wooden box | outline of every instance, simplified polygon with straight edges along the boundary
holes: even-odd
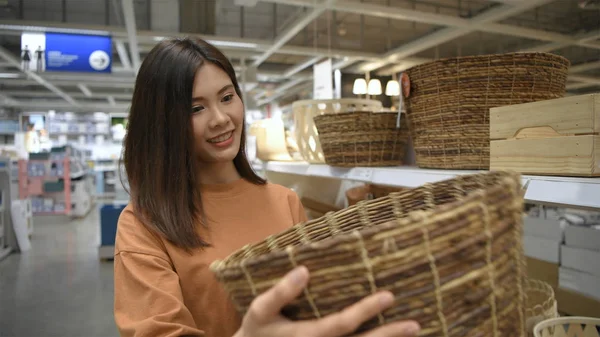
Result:
[[[600,94],[590,94],[529,103],[499,107],[490,109],[490,170],[512,170],[527,174],[573,176],[600,176]]]

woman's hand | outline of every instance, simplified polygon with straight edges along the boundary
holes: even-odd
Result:
[[[308,283],[309,275],[308,270],[304,267],[298,267],[289,273],[277,284],[254,300],[243,320],[242,325],[234,337],[293,337],[297,336],[308,337],[334,337],[347,335],[353,332],[363,323],[384,310],[392,306],[394,299],[392,293],[384,292],[372,295],[347,308],[340,312],[315,320],[293,322],[281,316],[280,312],[283,307],[299,296]],[[391,323],[360,335],[362,337],[408,337],[417,336],[420,328],[416,322],[405,321]]]

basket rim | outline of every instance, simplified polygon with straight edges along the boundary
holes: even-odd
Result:
[[[542,337],[541,332],[545,329],[553,326],[565,324],[593,324],[600,327],[600,318],[589,317],[581,316],[573,316],[571,317],[561,317],[544,320],[535,325],[533,330],[535,337]]]
[[[459,60],[459,61],[466,60],[475,60],[479,59],[483,60],[492,57],[508,57],[516,55],[546,56],[554,58],[559,59],[569,67],[571,63],[570,60],[563,56],[552,53],[544,52],[513,52],[509,53],[495,54],[475,55],[459,56],[443,58],[438,59],[416,65],[404,71],[407,72],[420,67],[424,67],[445,62]]]
[[[343,116],[345,115],[347,116],[357,114],[355,115],[362,114],[368,114],[369,116],[378,115],[384,115],[388,114],[394,116],[398,115],[398,112],[382,111],[372,111],[360,110],[358,111],[346,111],[334,113],[326,113],[313,117],[313,121],[315,119],[322,119],[322,117],[326,118],[333,117],[337,117],[341,115]]]
[[[510,171],[492,171],[470,175],[471,177],[478,176],[484,176],[492,174],[500,175],[498,180],[493,184],[468,192],[462,199],[439,205],[430,209],[407,212],[405,218],[393,220],[369,227],[344,233],[318,241],[307,243],[301,243],[297,245],[291,245],[248,258],[243,257],[231,262],[232,257],[240,251],[251,249],[281,233],[273,234],[262,240],[255,243],[246,245],[222,259],[217,259],[210,264],[210,269],[215,273],[233,268],[243,268],[250,263],[257,264],[270,261],[273,256],[289,250],[295,250],[304,247],[313,247],[322,246],[326,247],[335,245],[350,240],[354,240],[357,232],[364,234],[373,231],[377,231],[384,232],[398,227],[399,223],[419,221],[426,217],[434,216],[438,214],[443,214],[460,206],[468,203],[479,198],[491,189],[503,189],[512,185],[518,189],[521,185],[521,176],[518,172]],[[409,194],[413,190],[405,190],[407,191],[394,192],[387,196],[379,199],[361,201],[356,204],[338,212],[329,212],[322,217],[304,222],[299,223],[289,228],[283,232],[293,231],[302,226],[320,222],[324,218],[343,211],[347,212],[362,207],[367,204],[384,201],[388,203],[393,195]],[[461,179],[461,176],[455,178],[443,180],[437,183],[443,183],[457,179]],[[423,187],[434,184],[426,184],[420,187]]]
[[[292,103],[292,109],[297,106],[304,105],[324,103],[324,104],[331,103],[349,103],[353,102],[358,103],[366,103],[374,105],[383,106],[382,102],[378,100],[361,98],[341,98],[339,99],[313,99],[297,100]]]

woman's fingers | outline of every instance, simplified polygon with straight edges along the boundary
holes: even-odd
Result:
[[[351,333],[357,329],[361,324],[375,316],[392,305],[394,301],[393,293],[387,292],[381,292],[376,294],[369,296],[353,305],[346,308],[340,312],[325,317],[315,322],[315,336],[342,336]]]
[[[300,295],[308,283],[309,275],[308,271],[306,267],[301,266],[296,268],[287,274],[274,286],[256,298],[252,303],[247,314],[257,323],[264,323],[279,317],[281,309]]]
[[[360,335],[356,337],[416,337],[420,331],[420,327],[418,323],[413,321],[403,321],[401,322],[396,322],[385,325],[376,329]]]

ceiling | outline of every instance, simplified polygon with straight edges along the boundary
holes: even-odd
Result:
[[[245,79],[245,96],[250,105],[262,105],[294,95],[310,95],[312,65],[328,57],[333,57],[334,66],[344,72],[389,75],[398,73],[414,65],[439,58],[519,51],[544,51],[566,56],[572,64],[568,87],[570,95],[600,91],[600,0],[590,0],[339,0],[0,0],[0,105],[18,107],[25,110],[126,111],[133,87],[136,66],[157,41],[165,37],[180,35],[198,35],[218,45],[232,61],[240,77]],[[33,30],[62,31],[108,34],[113,36],[114,67],[111,75],[65,73],[23,74],[14,63],[20,52],[20,33]]]

